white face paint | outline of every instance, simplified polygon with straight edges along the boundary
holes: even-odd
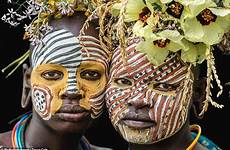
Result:
[[[104,100],[103,100],[106,82],[107,78],[108,61],[108,54],[102,49],[100,45],[99,40],[91,36],[82,36],[80,39],[76,37],[70,32],[61,28],[60,30],[55,30],[50,32],[42,38],[42,43],[35,47],[32,54],[31,58],[32,64],[33,69],[31,78],[32,88],[33,104],[35,109],[42,118],[47,120],[60,108],[62,104],[62,100],[61,96],[64,92],[71,94],[81,94],[85,96],[80,101],[80,105],[84,108],[88,110],[92,110],[91,116],[94,118],[101,114],[103,104]],[[95,84],[99,87],[93,87],[98,90],[91,91],[84,86],[82,86],[83,82],[90,82],[91,85]],[[80,71],[85,71],[85,74]],[[90,72],[91,74],[87,73],[86,71]],[[95,78],[89,78],[93,76]]]
[[[111,64],[110,78],[106,94],[106,102],[112,124],[115,128],[123,137],[127,142],[142,144],[151,144],[169,137],[178,132],[185,122],[189,111],[188,107],[191,99],[192,89],[192,82],[187,80],[186,77],[188,70],[187,66],[175,55],[173,55],[165,60],[165,62],[158,66],[150,63],[145,54],[142,53],[135,50],[137,43],[133,42],[126,50],[128,54],[126,63],[124,63],[119,49],[116,49],[113,56]]]

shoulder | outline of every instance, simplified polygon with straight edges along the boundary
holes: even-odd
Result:
[[[9,132],[0,133],[0,148],[1,146],[6,147],[12,147],[11,140],[11,135],[12,131],[7,131]]]
[[[90,146],[95,150],[114,150],[111,148],[101,147],[93,145]]]

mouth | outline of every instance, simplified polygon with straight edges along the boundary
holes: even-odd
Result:
[[[136,113],[130,112],[126,114],[125,117],[121,120],[123,124],[124,124],[129,127],[135,129],[144,129],[156,126],[156,122],[153,120],[151,120],[149,116],[143,113]]]
[[[69,105],[65,105],[60,108],[55,114],[56,117],[61,120],[71,122],[78,122],[88,119],[90,115],[90,112],[83,108],[78,105],[71,105],[67,104]]]

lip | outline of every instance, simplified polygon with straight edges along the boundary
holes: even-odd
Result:
[[[144,129],[156,126],[156,122],[153,120],[151,120],[148,114],[139,112],[140,113],[131,112],[127,112],[129,113],[125,114],[124,118],[122,120],[123,123],[127,126],[131,128],[138,129]]]
[[[67,104],[69,105],[63,105],[55,114],[55,116],[59,119],[70,122],[79,122],[86,119],[90,114],[88,110],[87,112],[87,110],[83,108],[78,105],[71,105]]]

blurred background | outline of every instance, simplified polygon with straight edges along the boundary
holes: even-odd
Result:
[[[219,53],[215,53],[216,61],[216,66],[218,74],[224,88],[224,92],[221,97],[217,99],[218,102],[224,105],[224,109],[218,109],[210,106],[208,111],[205,115],[201,120],[197,119],[194,114],[191,114],[191,124],[195,123],[199,124],[202,128],[202,134],[212,140],[223,149],[226,150],[230,149],[228,142],[227,144],[228,135],[230,135],[230,124],[227,118],[228,114],[230,114],[230,106],[229,87],[223,84],[230,81],[230,63],[229,56],[224,56]],[[22,66],[20,66],[10,77],[6,78],[8,72],[4,73],[0,73],[1,96],[0,113],[0,132],[4,132],[12,129],[15,123],[9,124],[10,121],[29,110],[22,109],[20,104],[22,88]],[[10,26],[2,21],[0,21],[0,69],[2,69],[14,60],[18,58],[22,55],[28,50],[29,46],[28,41],[23,41],[23,36],[24,32],[23,25],[20,25],[16,28]],[[113,128],[108,117],[107,111],[106,113],[105,111],[101,118],[99,118],[93,127],[87,131],[86,136],[91,143],[96,145],[110,147],[116,150],[127,150],[127,144]],[[6,0],[0,0],[0,18],[5,13],[7,13]],[[213,92],[215,93],[216,85]]]

